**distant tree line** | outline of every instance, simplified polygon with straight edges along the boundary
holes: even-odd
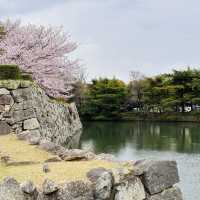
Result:
[[[76,94],[76,101],[82,118],[99,120],[108,119],[120,119],[122,113],[128,112],[141,113],[171,113],[190,112],[198,110],[200,107],[200,70],[188,68],[184,70],[173,70],[173,72],[168,74],[163,74],[152,77],[146,77],[141,73],[133,70],[130,74],[130,80],[128,84],[126,84],[122,81],[115,78],[112,79],[104,78],[95,79],[89,84],[84,83],[81,87],[85,89],[80,91],[80,81],[79,84],[79,90]],[[81,98],[77,97],[81,96]]]

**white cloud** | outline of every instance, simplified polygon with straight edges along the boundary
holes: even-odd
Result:
[[[199,37],[200,33],[200,21],[198,20],[200,16],[200,2],[197,0],[170,0],[166,1],[154,0],[149,1],[147,0],[75,0],[43,1],[39,6],[39,0],[33,1],[22,0],[27,3],[20,8],[19,0],[15,0],[19,4],[6,4],[4,0],[0,0],[0,13],[4,13],[2,17],[21,18],[24,23],[29,22],[43,24],[63,25],[65,29],[71,33],[73,38],[80,43],[80,47],[75,55],[83,59],[86,64],[90,77],[101,76],[111,76],[115,75],[120,78],[126,80],[128,79],[130,70],[135,69],[140,70],[147,74],[154,74],[168,71],[175,66],[193,65],[198,66],[199,62],[200,41]]]

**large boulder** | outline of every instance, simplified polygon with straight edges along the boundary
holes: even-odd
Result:
[[[9,123],[11,124],[15,124],[15,123],[23,121],[28,119],[35,118],[36,116],[35,112],[33,108],[29,108],[31,109],[22,110],[12,111],[10,114],[11,119],[10,119]]]
[[[14,101],[11,95],[1,95],[0,98],[0,105],[13,105],[14,103]]]
[[[25,200],[25,196],[24,196],[22,191],[21,191],[19,183],[14,179],[9,177],[5,179],[4,180],[2,184],[0,184],[0,200]]]
[[[51,152],[55,151],[56,145],[56,144],[50,141],[44,139],[40,141],[40,143],[39,148],[46,151]]]
[[[75,182],[71,182],[64,184],[64,186],[58,191],[58,195],[57,199],[60,200],[94,200],[93,193],[91,185],[82,181],[73,181]]]
[[[117,160],[115,156],[111,154],[102,153],[97,155],[96,155],[95,159],[100,160],[114,161],[116,161]]]
[[[32,91],[28,88],[24,88],[20,89],[14,90],[13,89],[12,94],[14,98],[15,102],[19,103],[25,101],[27,101],[32,95]]]
[[[40,127],[40,125],[37,119],[38,118],[30,118],[32,119],[28,119],[23,122],[23,128],[26,130],[31,130],[36,129]]]
[[[87,173],[87,176],[92,183],[93,183],[94,191],[94,195],[95,199],[101,200],[105,200],[110,199],[112,195],[113,177],[112,173],[111,172],[106,170],[103,168],[96,168],[98,169],[93,169]]]
[[[146,198],[145,191],[144,187],[141,181],[138,177],[134,177],[133,175],[133,177],[126,179],[118,185],[115,187],[115,191],[116,191],[114,200],[144,200]]]
[[[22,182],[24,183],[20,184],[20,187],[24,195],[26,200],[36,200],[38,196],[38,192],[35,186],[32,181],[25,181],[27,182]]]
[[[61,155],[60,155],[63,160],[68,161],[83,160],[90,160],[94,158],[95,156],[96,155],[91,152],[86,151],[86,150],[77,149],[73,149],[71,150],[67,150]]]
[[[37,130],[25,130],[27,131],[23,131],[18,134],[17,133],[17,138],[20,140],[26,140],[30,142],[32,140],[30,139],[40,138],[40,132]]]
[[[4,88],[0,88],[0,96],[3,95],[9,95],[10,94],[10,90],[9,92],[8,90]]]
[[[165,190],[162,192],[158,194],[156,194],[152,196],[148,197],[148,200],[183,200],[182,194],[180,189],[177,187],[172,187],[172,188]]]
[[[136,175],[141,175],[143,184],[150,194],[156,194],[162,192],[162,191],[171,187],[175,184],[179,182],[179,177],[178,173],[177,164],[175,161],[145,161],[147,160],[136,163],[135,168],[135,173],[139,173]]]
[[[50,179],[45,179],[45,180],[42,186],[43,192],[45,195],[49,195],[58,191],[59,189],[58,185],[53,181],[49,180]]]
[[[133,171],[128,170],[130,169],[124,168],[116,168],[112,169],[113,179],[114,177],[114,183],[115,185],[119,184],[124,180],[129,177],[132,172]]]
[[[9,134],[12,132],[12,128],[5,122],[4,121],[0,121],[0,135],[4,135]]]
[[[33,194],[36,190],[36,188],[32,181],[27,181],[20,184],[21,191],[22,190],[24,193],[29,194]]]
[[[0,113],[3,113],[5,110],[5,106],[4,105],[0,105]]]

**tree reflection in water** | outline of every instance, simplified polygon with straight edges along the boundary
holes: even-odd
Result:
[[[171,151],[183,153],[200,153],[200,124],[190,123],[170,123],[148,122],[90,122],[84,124],[84,129],[82,139],[81,138],[82,143],[81,144],[83,148],[88,148],[93,150],[96,152],[104,152],[117,154],[119,151],[127,146],[134,149],[139,150],[148,150],[167,151]]]

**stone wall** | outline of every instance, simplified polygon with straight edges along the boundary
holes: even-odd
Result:
[[[180,190],[176,185],[179,181],[178,171],[176,162],[172,161],[149,161],[143,160],[131,164],[132,166],[131,170],[125,167],[117,169],[109,170],[102,168],[93,169],[87,173],[87,180],[83,180],[68,182],[61,185],[51,180],[45,179],[41,187],[36,187],[30,179],[21,184],[11,177],[6,177],[0,185],[0,200],[182,200],[183,198]],[[17,134],[19,139],[24,139],[33,144],[38,144],[41,149],[51,152],[59,156],[64,161],[102,159],[107,159],[107,154],[97,155],[90,152],[85,152],[82,150],[67,150],[59,145],[64,145],[68,148],[74,148],[74,145],[79,142],[80,135],[82,126],[74,103],[68,104],[59,103],[54,100],[50,99],[39,86],[31,81],[0,81],[0,134],[7,134],[13,131]]]
[[[83,181],[83,180],[67,182],[60,185],[50,180],[46,179],[40,188],[38,188],[30,181],[19,184],[14,178],[5,178],[3,182],[0,185],[0,200],[72,200],[183,200],[182,194],[180,190],[177,186],[174,186],[179,180],[176,162],[170,161],[140,161],[135,163],[132,172],[125,168],[109,170],[102,168],[93,169],[87,173],[88,180]]]
[[[59,103],[54,100],[50,99],[40,87],[34,83],[29,81],[13,80],[1,80],[0,83],[0,134],[5,134],[9,133],[13,131],[17,134],[25,131],[33,135],[35,140],[40,138],[44,138],[51,141],[55,143],[64,145],[69,148],[74,148],[79,141],[82,126],[79,117],[76,107],[74,103],[67,104]]]

